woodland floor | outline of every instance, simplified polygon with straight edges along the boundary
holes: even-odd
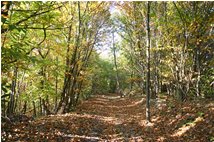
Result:
[[[158,99],[158,103],[152,103],[151,109],[152,123],[146,126],[145,119],[145,99],[141,99],[140,97],[128,98],[129,97],[121,98],[114,94],[109,94],[108,96],[98,95],[93,97],[79,105],[75,111],[71,113],[60,115],[51,115],[39,118],[33,121],[20,122],[9,125],[6,124],[2,125],[2,141],[17,141],[21,142],[24,141],[29,142],[33,141],[38,142],[58,142],[81,141],[86,142],[109,141],[127,141],[163,142],[205,142],[214,141],[214,102],[206,100],[189,101],[182,103],[177,103],[171,99],[166,98]]]

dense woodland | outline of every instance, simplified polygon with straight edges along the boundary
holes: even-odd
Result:
[[[9,141],[19,140],[29,141],[30,136],[33,140],[52,141],[103,141],[107,140],[124,141],[138,140],[149,141],[174,141],[178,140],[191,141],[214,141],[214,56],[214,2],[210,1],[198,2],[171,2],[157,2],[153,1],[147,2],[86,2],[71,1],[59,2],[43,2],[19,1],[8,2],[1,1],[1,98],[2,140]],[[65,120],[58,125],[65,126],[59,130],[70,128],[70,133],[75,136],[68,136],[64,139],[56,133],[51,134],[47,132],[49,127],[54,127],[50,123],[54,121]],[[86,119],[89,114],[99,116],[105,116],[105,123],[98,122],[97,117],[93,121],[85,120],[82,125],[79,120]],[[184,132],[176,135],[170,134],[174,131],[184,127],[184,125],[193,129],[185,137]],[[109,125],[112,131],[103,131],[107,125],[111,115],[112,121],[123,120],[122,124]],[[82,129],[80,134],[75,128],[83,128],[93,130],[93,137]],[[39,126],[44,123],[48,126],[41,126],[45,131],[41,133],[31,125]],[[145,120],[145,126],[138,126],[131,122],[127,123],[131,118],[133,122],[140,122]],[[94,132],[98,126],[92,128],[91,123],[99,125],[99,131]],[[101,55],[108,50],[107,58]],[[118,110],[128,109],[122,113]],[[161,119],[158,124],[155,118]],[[70,121],[65,125],[66,118]],[[86,137],[76,136],[82,134]],[[202,126],[208,129],[202,130]],[[133,134],[127,130],[133,130]],[[117,136],[112,135],[118,132]],[[118,130],[113,131],[118,126]],[[25,132],[20,131],[25,128]],[[166,130],[167,135],[163,134]]]

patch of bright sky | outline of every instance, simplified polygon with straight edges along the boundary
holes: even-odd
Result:
[[[102,59],[106,59],[108,60],[112,58],[113,56],[113,52],[110,51],[112,51],[113,43],[113,39],[112,41],[113,37],[112,38],[113,34],[109,33],[109,35],[106,43],[103,44],[102,47],[98,48],[97,53],[98,51],[99,55]],[[110,10],[111,17],[116,14],[120,14],[120,10],[118,9],[113,5],[111,5]],[[115,31],[114,36],[115,43],[117,43],[121,41],[121,37],[117,34],[119,33],[116,33]],[[118,55],[116,56],[119,56],[119,52],[115,53]]]

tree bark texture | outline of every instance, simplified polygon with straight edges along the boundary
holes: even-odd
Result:
[[[146,83],[146,118],[147,122],[151,122],[150,113],[150,86],[151,88],[150,83],[150,3],[148,0],[147,5],[147,48],[146,53],[147,57],[146,58],[147,68]]]

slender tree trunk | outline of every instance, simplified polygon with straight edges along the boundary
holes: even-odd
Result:
[[[32,101],[33,105],[33,117],[36,117],[36,108],[35,101]]]
[[[8,115],[12,115],[14,113],[15,101],[16,87],[17,77],[18,71],[18,67],[15,67],[14,72],[14,76],[13,76],[11,89],[10,100],[8,106]]]
[[[19,95],[17,94],[16,93],[15,97],[14,101],[15,99],[14,106],[13,112],[17,112],[17,107],[19,99]]]
[[[6,116],[6,102],[5,104],[6,100],[5,97],[3,97],[1,102],[3,103],[2,106],[3,106],[2,109],[2,115],[5,116]]]
[[[17,92],[15,96],[15,101],[14,112],[19,111],[19,105],[18,107],[19,103],[18,105],[19,101],[20,89],[21,84],[20,86],[21,82],[22,81],[17,81]],[[18,76],[18,75],[17,74],[17,76]],[[18,109],[18,110],[17,111],[17,109]]]
[[[43,115],[47,115],[46,107],[45,102],[44,98],[43,100],[42,98],[42,104],[43,108],[42,106],[43,110]]]
[[[199,34],[200,32],[199,30],[197,21],[195,21],[195,25],[197,25],[197,28],[195,34],[196,41],[195,42],[194,57],[193,56],[194,60],[193,58],[194,62],[193,65],[194,73],[196,76],[194,85],[195,89],[195,93],[197,97],[200,96],[199,81],[200,83],[200,72],[199,67],[200,69],[199,60],[199,56],[200,52],[199,47],[199,36],[200,38]],[[197,10],[198,12],[197,3],[195,2],[193,2],[194,16],[196,19],[197,15]]]
[[[77,80],[78,74],[78,68],[79,68],[78,64],[75,64],[74,70],[72,72],[73,76],[73,80],[72,78],[71,83],[69,90],[69,100],[68,101],[66,110],[67,112],[71,110],[70,109],[74,106],[75,102],[75,94],[76,96],[75,89],[76,89],[78,84]]]
[[[184,41],[184,46],[182,46],[180,59],[180,64],[178,73],[179,77],[178,84],[177,88],[178,86],[179,97],[181,101],[184,101],[186,95],[184,90],[186,90],[184,85],[185,71],[185,66],[186,50],[188,42],[187,31],[187,24],[185,19],[181,13],[178,7],[177,7],[175,2],[173,2],[174,5],[178,13],[183,24],[184,29],[183,32],[183,36],[185,40]]]
[[[112,34],[113,48],[114,62],[116,73],[116,92],[119,93],[120,93],[120,97],[122,97],[122,93],[120,91],[119,77],[118,74],[117,61],[116,54],[116,50],[114,38],[114,30]]]
[[[158,34],[158,30],[156,27],[154,31],[154,36],[156,41],[155,42],[155,46],[156,48],[154,52],[154,63],[155,67],[153,68],[155,68],[154,83],[154,97],[156,98],[158,96],[159,90],[159,60],[158,45],[158,41],[159,43],[158,38],[159,38]]]
[[[55,113],[57,109],[57,103],[58,99],[57,101],[58,95],[58,57],[56,57],[56,70],[57,74],[56,72],[55,85],[55,96],[54,107],[53,111],[54,110]]]
[[[130,84],[130,91],[132,91],[133,87],[133,81],[131,81]],[[131,79],[134,75],[134,71],[132,69],[131,74]]]
[[[188,41],[188,32],[186,27],[186,23],[185,22],[184,34],[185,35],[183,35],[185,39],[184,44],[182,51],[183,56],[183,60],[181,68],[182,69],[181,74],[183,84],[182,85],[182,100],[183,102],[186,98],[187,97],[188,85],[189,84],[187,80],[185,84],[185,78],[187,75],[185,72],[186,68],[185,67],[187,56],[186,49],[187,51]]]
[[[62,113],[64,112],[65,102],[65,101],[68,96],[68,85],[71,78],[71,75],[69,71],[70,69],[69,70],[70,66],[70,47],[71,37],[72,25],[70,25],[69,28],[68,36],[67,41],[67,45],[66,60],[66,67],[65,71],[64,80],[63,91],[62,91],[60,100],[58,106],[56,110],[56,113]]]
[[[69,59],[69,64],[70,68],[68,74],[70,76],[66,77],[65,75],[65,80],[62,95],[61,95],[62,97],[57,110],[58,115],[59,113],[63,113],[69,111],[70,108],[73,104],[73,100],[74,94],[73,92],[76,81],[76,73],[75,73],[78,68],[77,67],[76,58],[77,58],[79,43],[80,45],[80,40],[81,22],[80,4],[80,2],[77,3],[78,9],[78,18],[79,22],[78,27],[78,31],[76,37],[76,41],[74,50],[70,60]],[[70,41],[70,39],[67,40]],[[69,33],[70,34],[71,30]]]
[[[27,101],[25,101],[24,104],[22,111],[23,114],[25,114],[27,109]]]
[[[47,95],[46,97],[46,101],[45,99],[47,108],[49,111],[50,106],[49,99],[49,95]]]
[[[79,90],[76,94],[76,98],[75,101],[74,106],[77,106],[79,99],[80,94],[80,89],[81,91],[83,81],[81,81],[78,86],[78,90]]]
[[[42,102],[44,115],[48,115],[51,114],[50,110],[49,109],[47,99],[45,102],[45,99],[42,99]],[[46,104],[46,102],[47,102],[47,103]]]
[[[21,112],[21,108],[22,110],[21,106],[22,107],[21,105],[22,101],[23,100],[19,99],[19,97],[21,93],[26,91],[25,88],[25,86],[27,86],[24,82],[25,72],[27,71],[24,71],[22,75],[20,76],[22,76],[20,80],[18,81],[17,88],[17,96],[16,94],[17,100],[16,99],[17,104],[17,111],[20,112]]]
[[[146,118],[147,122],[151,122],[150,113],[150,86],[151,88],[150,83],[150,3],[148,0],[147,5],[147,48],[146,52],[147,56],[146,59],[147,65],[147,69],[146,84]]]
[[[58,103],[58,97],[56,95],[54,103],[54,107],[53,112],[56,112]]]
[[[40,112],[40,116],[44,115],[43,114],[42,99],[43,98],[39,97],[39,104]]]
[[[40,88],[42,91],[45,87],[45,77],[46,79],[45,67],[42,67],[40,73],[41,73],[41,77],[42,77],[40,84],[41,82],[41,86]]]
[[[20,99],[19,102],[18,109],[19,107],[18,111],[21,112],[22,110],[22,101]]]
[[[200,67],[200,60],[199,55],[200,57],[200,51],[198,43],[195,44],[197,44],[195,52],[195,65],[196,67],[195,72],[197,73],[196,86],[196,95],[197,97],[200,96],[200,78],[201,74]]]

